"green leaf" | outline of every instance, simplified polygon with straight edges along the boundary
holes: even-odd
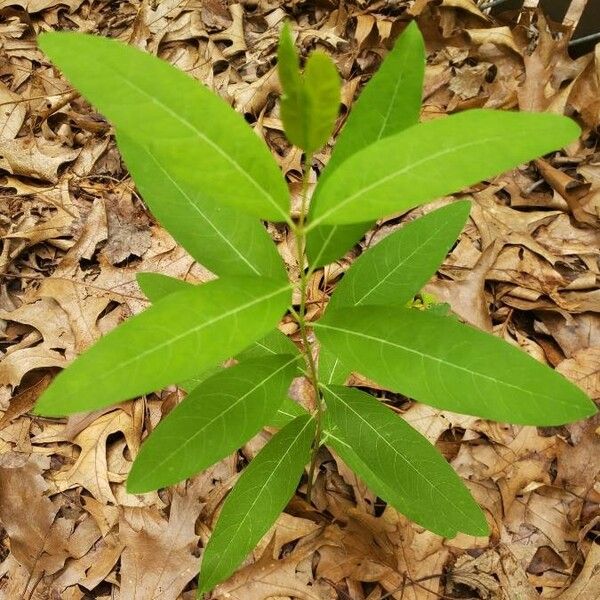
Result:
[[[349,370],[344,366],[336,354],[323,347],[321,347],[319,351],[318,361],[319,373],[319,377],[322,382],[328,385],[335,384],[343,385],[350,374]]]
[[[340,106],[340,79],[336,68],[330,57],[323,53],[313,51],[306,63],[304,74],[300,74],[298,57],[294,47],[289,24],[283,26],[278,52],[278,64],[280,80],[283,90],[280,105],[281,115],[286,135],[289,141],[311,155],[326,144],[333,130]]]
[[[460,201],[439,209],[406,225],[363,253],[353,264],[336,287],[327,308],[333,310],[346,306],[370,305],[405,306],[433,274],[460,233],[469,214],[470,202]],[[319,368],[323,381],[328,384],[343,384],[350,373],[337,356],[322,347],[319,356]],[[427,308],[443,315],[446,307],[441,304],[434,308]]]
[[[268,421],[268,426],[276,428],[282,428],[285,426],[297,417],[308,414],[304,408],[289,398],[285,398],[283,402],[273,417]]]
[[[367,305],[404,306],[415,295],[434,273],[459,235],[469,215],[470,201],[461,201],[443,207],[407,224],[365,252],[355,261],[336,287],[328,306],[328,310],[349,306]]]
[[[177,483],[203,470],[232,453],[260,431],[267,421],[272,418],[284,398],[295,372],[295,358],[288,355],[275,355],[248,360],[223,370],[202,382],[161,422],[144,443],[128,477],[127,487],[130,493],[143,493]]]
[[[264,337],[251,344],[235,357],[239,360],[247,360],[252,358],[267,357],[279,354],[287,354],[296,357],[296,367],[299,368],[298,362],[301,357],[298,347],[285,335],[279,329],[275,328]],[[156,302],[172,293],[197,287],[193,284],[157,273],[137,273],[137,280],[143,292],[152,302]],[[280,428],[284,426],[297,416],[306,414],[305,410],[295,402],[288,398],[284,398],[283,403],[269,422],[270,426]],[[220,366],[213,366],[178,384],[182,388],[189,393],[206,379],[222,370]],[[297,371],[296,376],[302,375],[301,371]]]
[[[196,289],[198,285],[159,273],[149,272],[138,272],[136,276],[137,283],[146,297],[153,303],[159,302],[161,300],[174,293]]]
[[[149,54],[111,39],[70,32],[44,33],[39,38],[40,47],[64,73],[69,80],[118,130],[146,148],[173,180],[202,195],[204,202],[212,201],[216,204],[227,204],[267,220],[289,221],[289,199],[286,185],[279,169],[265,144],[256,136],[243,118],[214,93],[176,68]]]
[[[150,392],[191,377],[237,353],[253,341],[262,337],[276,325],[290,302],[290,289],[279,282],[263,278],[238,277],[217,280],[168,296],[142,313],[130,319],[101,339],[59,375],[41,397],[36,406],[37,414],[56,416],[97,409]]]
[[[236,356],[237,360],[244,360],[249,358],[279,354],[290,354],[300,358],[300,351],[293,341],[277,328],[270,332],[264,337],[253,343]]]
[[[285,94],[290,94],[295,96],[301,93],[303,82],[298,54],[295,47],[290,24],[286,21],[283,25],[280,35],[279,43],[277,53],[277,66],[279,79]]]
[[[276,434],[248,466],[225,501],[217,523],[204,552],[201,566],[199,592],[204,593],[231,575],[248,554],[267,532],[293,495],[308,460],[311,446],[315,433],[315,421],[307,415],[298,417]]]
[[[555,114],[523,113],[487,110],[472,110],[420,124],[378,141],[350,157],[326,179],[315,203],[313,218],[308,227],[314,229],[317,225],[354,223],[378,218],[411,208],[426,201],[457,191],[503,172],[523,162],[554,150],[576,139],[579,133],[579,127],[571,120]]]
[[[151,302],[158,302],[168,295],[177,292],[196,288],[197,285],[158,273],[137,273],[136,277],[139,286]],[[299,350],[292,340],[282,333],[279,329],[275,328],[264,337],[250,345],[237,355],[238,360],[278,354],[285,354],[300,355]]]
[[[130,172],[147,205],[158,220],[189,253],[193,258],[218,276],[235,276],[239,275],[262,276],[283,280],[287,278],[284,264],[274,244],[265,228],[257,218],[225,205],[218,204],[201,188],[173,178],[168,168],[148,147],[134,142],[131,137],[119,133],[117,137],[119,148]]]
[[[508,423],[545,426],[558,425],[585,418],[596,413],[595,405],[581,390],[556,372],[500,339],[449,318],[438,316],[427,311],[372,306],[327,311],[325,318],[314,324],[321,345],[338,356],[347,368],[359,372],[389,389],[438,408]]]
[[[420,113],[425,61],[424,40],[415,22],[411,22],[399,38],[377,71],[365,87],[351,110],[350,114],[336,142],[330,160],[321,176],[314,196],[313,209],[320,193],[320,186],[349,157],[376,141],[397,133],[418,123]],[[330,263],[344,255],[364,234],[372,225],[371,221],[343,226],[320,226],[311,231],[307,237],[307,251],[310,264],[315,267]]]
[[[370,395],[354,389],[337,386],[324,386],[324,394],[327,406],[326,417],[327,442],[370,487],[376,493],[400,512],[418,524],[443,537],[452,538],[460,532],[477,536],[489,535],[489,529],[484,515],[461,480],[443,457],[429,442],[402,419]]]
[[[235,357],[239,360],[243,360],[278,354],[290,354],[295,356],[299,359],[301,355],[296,345],[283,333],[279,329],[275,328],[264,337],[252,343]],[[139,286],[150,301],[154,303],[175,292],[197,288],[195,284],[157,273],[138,273],[136,277]],[[205,379],[220,370],[220,366],[214,366],[196,374],[190,379],[177,383],[180,387],[189,392]]]

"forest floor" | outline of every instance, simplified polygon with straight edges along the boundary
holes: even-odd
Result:
[[[184,484],[138,497],[126,493],[124,481],[142,440],[181,398],[175,388],[99,412],[61,421],[32,416],[29,411],[54,374],[115,325],[148,305],[135,283],[137,271],[153,271],[201,282],[213,276],[194,262],[149,215],[120,159],[109,125],[69,86],[36,46],[36,33],[53,29],[73,29],[116,37],[160,56],[207,84],[243,113],[272,149],[295,193],[301,176],[301,153],[286,144],[277,112],[278,79],[274,65],[279,25],[285,17],[293,22],[303,53],[318,47],[332,55],[343,78],[343,104],[346,109],[408,20],[416,19],[425,35],[428,57],[422,119],[427,120],[468,108],[487,107],[564,113],[575,118],[583,129],[580,139],[567,148],[462,193],[474,201],[469,225],[427,290],[449,305],[461,318],[516,345],[577,383],[593,398],[600,401],[600,50],[572,61],[566,53],[569,27],[549,23],[534,9],[493,21],[468,0],[363,1],[181,0],[0,0],[0,351],[0,599],[192,600],[200,556],[222,499],[232,485],[243,461],[234,455]],[[372,496],[338,458],[322,450],[312,504],[304,500],[304,485],[244,567],[214,592],[214,599],[261,600],[434,600],[449,598],[492,600],[598,600],[600,586],[600,418],[556,428],[508,426],[435,410],[379,390],[377,394],[438,447],[466,482],[494,526],[490,537],[443,539],[416,526]],[[359,249],[342,261],[316,273],[310,287],[314,314],[322,310],[333,286]],[[377,224],[360,246],[371,244],[420,214],[453,200],[454,196]],[[291,241],[283,228],[269,226],[291,273],[297,272]],[[245,459],[254,456],[270,435],[266,430],[240,450]],[[315,157],[315,177],[329,156],[326,150]],[[292,338],[298,333],[290,320],[281,326]],[[306,391],[299,382],[294,391],[301,402]],[[577,1],[569,17],[576,19],[581,2]],[[356,374],[354,385],[371,385]]]

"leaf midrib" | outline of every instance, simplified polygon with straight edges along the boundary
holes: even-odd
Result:
[[[225,243],[229,246],[239,259],[247,265],[258,276],[263,275],[246,257],[222,232],[207,216],[191,198],[181,187],[178,183],[161,164],[148,146],[143,146],[146,151],[150,156],[156,165],[164,175],[165,177],[169,179],[174,186],[188,202],[194,211],[198,213],[201,217]]]
[[[409,353],[414,354],[424,359],[428,359],[441,364],[445,365],[450,368],[465,372],[472,376],[479,377],[490,381],[499,385],[517,390],[533,397],[547,397],[527,389],[476,371],[473,371],[469,369],[434,356],[400,344],[381,338],[341,327],[328,325],[321,322],[314,322],[313,327],[332,330],[384,344],[403,350]],[[568,404],[561,400],[560,404]]]
[[[324,387],[333,395],[364,424],[371,430],[376,437],[384,442],[393,452],[397,456],[408,466],[409,470],[412,470],[418,477],[422,479],[450,505],[455,507],[462,516],[474,525],[478,525],[460,506],[456,506],[443,492],[443,488],[437,487],[434,482],[421,472],[402,454],[366,420],[360,414],[329,387],[324,385]],[[362,462],[368,467],[364,461]]]
[[[217,415],[186,439],[178,448],[167,455],[158,463],[153,465],[153,467],[148,474],[148,476],[169,462],[173,457],[184,449],[200,435],[208,429],[218,420],[223,418],[234,409],[249,396],[271,379],[287,368],[291,364],[297,360],[296,356],[279,368],[269,374],[252,388],[238,398],[223,411]]]
[[[364,194],[368,193],[390,181],[422,165],[432,161],[436,162],[448,154],[452,154],[471,147],[492,144],[497,141],[506,140],[506,136],[499,135],[480,139],[439,151],[428,155],[422,159],[378,179],[374,182],[358,190],[353,194],[341,200],[310,222],[305,230],[308,232],[321,223],[329,216]],[[360,154],[360,152],[352,157],[353,158]],[[391,138],[383,138],[387,140]],[[365,151],[370,147],[366,147]]]
[[[291,449],[295,447],[295,445],[304,433],[308,426],[313,422],[313,418],[309,418],[304,426],[298,433],[281,457],[272,470],[264,484],[243,517],[239,522],[238,526],[234,531],[235,533],[230,536],[230,540],[225,547],[224,551],[220,553],[220,557],[214,569],[216,572],[223,562],[222,557],[227,555],[227,552],[237,535],[258,502],[264,490],[268,488],[268,485],[284,461],[290,453]]]
[[[132,364],[141,360],[145,357],[158,351],[190,335],[196,334],[205,328],[233,315],[249,308],[256,304],[269,299],[289,289],[289,284],[267,295],[262,296],[226,312],[216,317],[189,329],[182,333],[169,339],[164,342],[136,355],[130,359],[120,362],[118,366],[103,373],[100,379],[105,379],[113,374]],[[188,290],[180,293],[189,293]]]
[[[379,279],[379,281],[359,299],[354,302],[355,307],[362,304],[365,299],[373,293],[401,268],[426,245],[438,235],[439,230],[435,231],[420,244],[415,247],[404,259],[393,268],[389,270],[383,278]],[[398,230],[402,232],[402,229]]]
[[[114,71],[127,86],[139,93],[148,100],[159,107],[203,140],[228,162],[263,195],[266,200],[270,203],[283,218],[284,221],[288,222],[288,216],[275,200],[271,194],[260,184],[235,160],[231,156],[224,152],[222,148],[207,136],[192,123],[173,110],[166,104],[156,97],[150,94],[130,80],[117,64],[112,63],[111,66]]]

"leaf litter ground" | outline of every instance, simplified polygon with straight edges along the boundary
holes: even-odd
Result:
[[[489,18],[470,0],[314,3],[259,1],[231,5],[224,0],[143,2],[7,0],[1,2],[0,178],[0,324],[2,328],[0,382],[0,599],[194,599],[194,576],[220,504],[246,462],[258,452],[272,432],[263,431],[238,453],[184,484],[142,497],[126,494],[124,481],[142,440],[181,399],[181,391],[171,389],[109,409],[56,422],[27,414],[54,373],[106,332],[148,304],[134,281],[136,271],[160,272],[192,281],[207,281],[213,276],[181,250],[147,212],[121,163],[109,126],[62,80],[35,46],[35,32],[67,28],[117,37],[164,58],[210,86],[244,114],[275,153],[294,193],[299,191],[301,153],[285,144],[276,98],[280,90],[273,62],[279,25],[285,17],[293,20],[303,52],[317,48],[332,55],[342,76],[345,110],[406,22],[415,17],[426,36],[428,56],[423,120],[474,107],[552,111],[576,116],[584,131],[574,145],[463,193],[379,223],[350,255],[314,275],[309,292],[312,315],[321,313],[332,288],[357,254],[414,218],[463,196],[475,201],[468,226],[426,291],[447,303],[462,319],[508,340],[561,372],[600,400],[600,158],[597,133],[600,122],[600,50],[573,61],[566,53],[567,24],[550,24],[535,10]],[[239,572],[215,590],[213,598],[331,600],[433,600],[439,598],[597,600],[600,583],[600,500],[600,420],[547,429],[501,425],[433,409],[391,394],[354,373],[350,383],[373,392],[437,445],[493,520],[492,537],[443,539],[421,529],[378,501],[335,454],[321,452],[313,505],[306,504],[303,485],[273,529]],[[290,271],[295,273],[294,242],[284,228],[269,226]],[[312,398],[302,381],[295,381],[293,396],[309,407]],[[568,16],[576,20],[586,2],[575,1]],[[314,177],[329,156],[326,151],[316,156]],[[293,338],[297,333],[291,319],[280,327]]]

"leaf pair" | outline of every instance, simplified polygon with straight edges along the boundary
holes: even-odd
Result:
[[[325,145],[331,134],[339,111],[340,99],[340,80],[336,67],[326,54],[319,52],[313,52],[306,62],[304,73],[300,72],[299,60],[293,41],[290,26],[286,23],[282,30],[278,52],[278,72],[284,95],[280,98],[280,111],[286,135],[289,141],[311,155]]]
[[[343,383],[350,371],[357,371],[391,390],[439,408],[499,421],[531,425],[555,425],[589,416],[596,409],[584,393],[560,375],[498,338],[433,312],[410,309],[405,306],[434,273],[461,230],[469,214],[469,203],[464,201],[451,204],[406,225],[363,253],[353,264],[333,293],[324,318],[314,324],[325,358],[321,374],[327,383]]]
[[[406,308],[407,303],[435,271],[462,228],[469,212],[469,202],[457,202],[437,210],[399,229],[358,258],[335,289],[324,317],[313,325],[321,346],[319,364],[326,404],[326,441],[375,493],[415,522],[445,537],[454,537],[458,532],[486,536],[488,529],[485,518],[462,482],[435,448],[401,419],[368,394],[340,386],[351,371],[359,372],[389,389],[439,408],[513,423],[553,425],[583,418],[596,412],[593,403],[573,384],[517,349],[497,338],[435,313]]]

